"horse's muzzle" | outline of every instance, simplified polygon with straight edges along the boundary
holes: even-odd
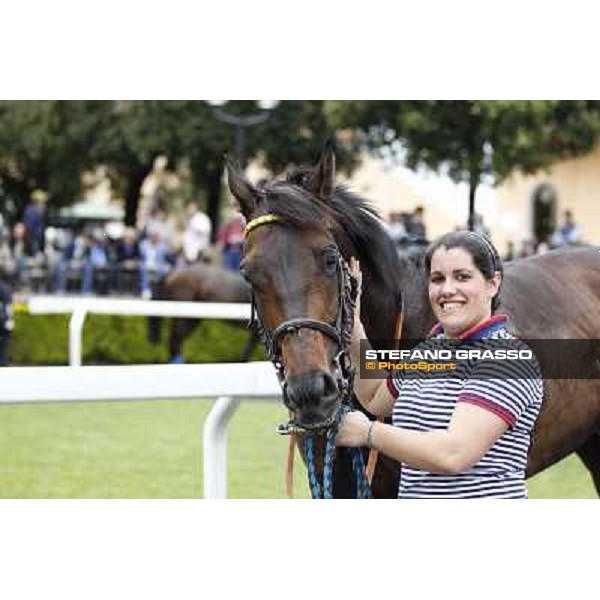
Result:
[[[286,407],[295,413],[295,422],[300,426],[310,431],[328,427],[333,423],[341,399],[335,379],[328,373],[320,371],[287,377],[283,385],[283,397]]]

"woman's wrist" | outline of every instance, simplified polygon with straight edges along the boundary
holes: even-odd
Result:
[[[353,362],[355,366],[359,365],[360,357],[361,340],[366,339],[366,334],[363,326],[360,321],[355,324],[353,328],[351,341],[350,348],[351,357]]]

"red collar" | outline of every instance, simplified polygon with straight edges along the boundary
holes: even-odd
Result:
[[[462,340],[471,338],[496,324],[505,322],[509,319],[507,315],[493,315],[461,334],[458,339]],[[438,322],[432,329],[429,334],[429,336],[437,335],[443,331],[443,326]]]

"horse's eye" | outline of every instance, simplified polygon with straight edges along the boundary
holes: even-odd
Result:
[[[253,266],[247,265],[242,265],[240,269],[240,273],[244,280],[255,290],[259,290],[263,288],[267,285],[265,282],[265,277],[262,271]]]
[[[325,272],[329,275],[334,275],[337,271],[337,258],[335,254],[329,250],[324,252],[323,260],[323,264]]]
[[[250,283],[250,271],[243,262],[240,266],[240,274],[244,280]]]

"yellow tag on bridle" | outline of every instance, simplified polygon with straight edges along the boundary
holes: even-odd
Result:
[[[250,221],[245,227],[244,236],[247,237],[250,232],[259,226],[273,222],[283,221],[284,219],[279,216],[271,214],[266,214]]]

